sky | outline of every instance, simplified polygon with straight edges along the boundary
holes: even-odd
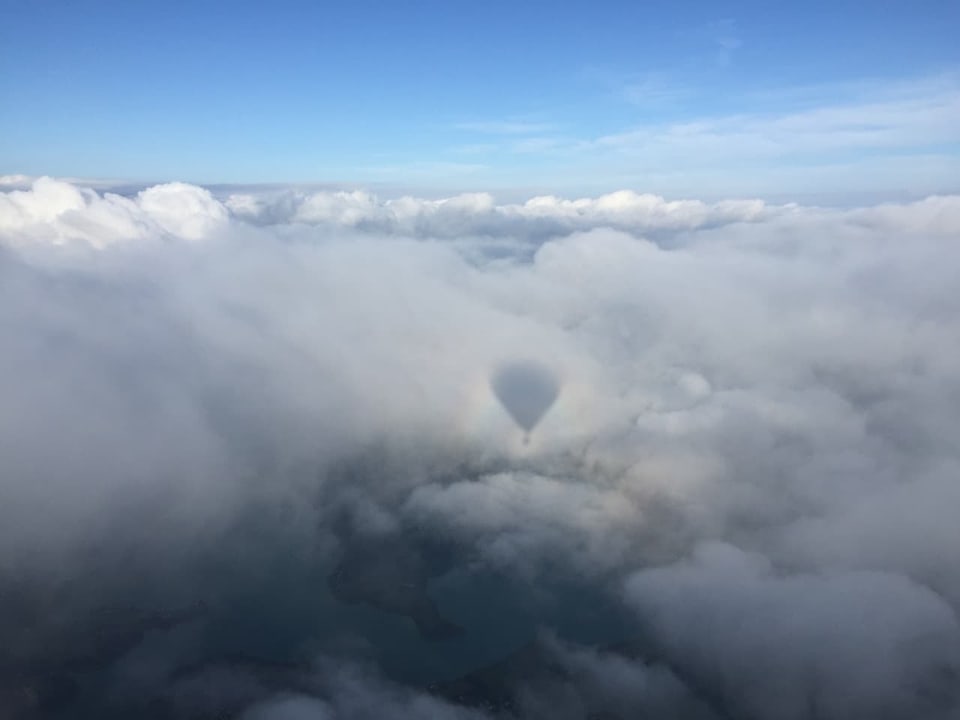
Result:
[[[154,182],[177,180],[201,183],[337,183],[445,190],[550,191],[593,194],[624,188],[682,196],[808,197],[816,193],[908,197],[958,189],[960,51],[954,39],[960,15],[958,2],[674,2],[509,3],[413,2],[189,2],[143,3],[55,0],[1,0],[0,5],[0,173]]]

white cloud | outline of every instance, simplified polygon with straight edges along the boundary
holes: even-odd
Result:
[[[695,228],[708,225],[755,221],[781,211],[758,200],[726,201],[710,204],[694,200],[670,201],[655,195],[620,191],[597,197],[568,200],[554,196],[538,196],[519,204],[497,204],[489,193],[471,193],[435,200],[407,196],[385,200],[363,191],[286,194],[265,201],[246,194],[236,194],[227,199],[226,204],[237,216],[252,222],[295,222],[361,229],[369,232],[408,236],[454,239],[475,236],[489,236],[518,239],[539,239],[602,227],[617,228],[634,234]]]
[[[626,591],[666,657],[675,659],[677,666],[713,690],[737,716],[774,718],[879,716],[900,717],[951,717],[960,700],[954,680],[960,669],[960,628],[953,610],[931,591],[898,575],[862,572],[815,575],[777,573],[763,556],[753,556],[723,544],[699,547],[692,560],[675,566],[644,571],[629,579]]]
[[[162,236],[191,240],[204,238],[225,222],[227,211],[206,189],[181,183],[174,183],[150,187],[131,199],[109,192],[103,194],[56,179],[42,177],[32,181],[29,189],[12,191],[0,195],[0,237],[10,243],[19,244],[40,241],[57,244],[80,240],[100,248],[113,243]]]
[[[225,208],[207,190],[182,183],[171,183],[151,187],[139,193],[137,199],[139,207],[165,231],[175,236],[192,240],[201,239],[209,235],[225,222],[227,215]]]
[[[606,668],[610,692],[632,701],[614,674],[648,679],[664,716],[706,687],[750,716],[825,717],[879,714],[883,702],[891,717],[949,717],[960,701],[941,679],[955,671],[960,578],[950,549],[957,544],[957,430],[960,426],[960,196],[842,210],[751,201],[671,201],[627,191],[576,200],[540,196],[519,204],[480,194],[383,200],[366,191],[238,193],[222,200],[202,188],[171,183],[125,197],[46,178],[0,195],[0,576],[24,595],[0,597],[1,660],[21,668],[62,668],[101,626],[90,608],[139,603],[209,607],[215,627],[267,627],[243,651],[264,653],[262,636],[336,657],[384,662],[403,641],[423,673],[452,661],[417,638],[404,613],[452,613],[458,606],[449,596],[430,604],[443,553],[461,574],[497,572],[531,591],[517,601],[525,610],[575,601],[551,593],[560,580],[634,609],[651,642],[647,669],[613,657],[581,656],[580,667]],[[361,673],[310,692],[276,664],[251,662],[271,711],[397,718],[430,713],[472,717],[454,702],[443,703]],[[546,363],[562,382],[558,398],[527,444],[490,389],[490,371],[505,359]],[[170,678],[208,660],[189,653],[223,635],[179,629],[135,636],[120,647],[132,655],[96,661],[157,674],[144,694],[169,692]],[[392,589],[379,608],[341,609],[324,593],[326,574],[351,545],[372,542],[370,574],[354,578],[358,593]],[[451,644],[480,663],[491,659],[494,631],[470,626]],[[481,635],[488,655],[468,653]]]

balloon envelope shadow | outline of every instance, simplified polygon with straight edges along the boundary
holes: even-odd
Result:
[[[526,361],[511,361],[500,365],[494,371],[491,378],[491,388],[503,407],[519,427],[525,431],[524,444],[528,443],[531,432],[554,403],[559,393],[560,385],[558,378],[550,369],[538,363]]]

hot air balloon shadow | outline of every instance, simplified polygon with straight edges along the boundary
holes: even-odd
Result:
[[[549,369],[538,363],[523,361],[514,361],[501,364],[494,372],[491,378],[491,388],[503,407],[519,427],[524,430],[524,444],[528,444],[531,432],[554,403],[558,395],[560,387],[558,379]]]

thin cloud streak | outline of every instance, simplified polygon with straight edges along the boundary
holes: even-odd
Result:
[[[728,184],[754,195],[769,192],[788,194],[802,187],[802,181],[790,182],[791,171],[799,178],[821,170],[814,184],[840,193],[848,183],[831,178],[831,166],[842,164],[862,167],[861,177],[881,191],[899,189],[897,173],[883,169],[905,155],[929,157],[916,168],[936,161],[960,173],[960,131],[955,120],[960,114],[960,87],[955,74],[944,74],[912,83],[889,84],[865,83],[838,88],[806,89],[787,103],[771,103],[769,93],[745,94],[744,103],[757,109],[728,114],[686,116],[675,107],[670,114],[677,118],[638,123],[615,132],[595,135],[574,132],[537,134],[519,140],[507,139],[489,145],[488,157],[506,154],[525,167],[539,167],[546,183],[557,183],[542,168],[554,168],[553,176],[579,176],[587,183],[591,177],[621,177],[620,182],[645,182],[662,192],[714,192],[698,182],[697,175],[706,171],[725,174]],[[671,87],[662,77],[628,85],[624,91],[642,104],[653,103],[665,112],[673,101],[695,91],[687,86]],[[920,182],[925,191],[954,192],[956,184],[944,183],[939,175],[930,175]],[[657,177],[681,171],[691,173],[688,185],[658,186]],[[491,163],[489,177],[499,164]],[[628,166],[632,175],[622,174]]]
[[[505,120],[488,120],[457,123],[454,127],[457,129],[481,134],[498,135],[522,135],[546,133],[556,129],[553,124],[536,122]]]

